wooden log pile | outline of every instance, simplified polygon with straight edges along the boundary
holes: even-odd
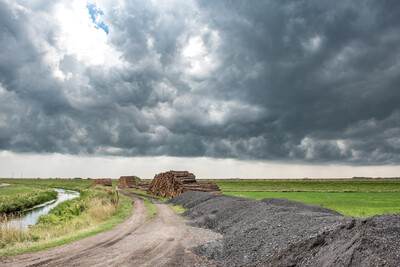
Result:
[[[170,170],[172,171],[157,174],[152,181],[149,186],[147,193],[150,194],[169,198],[174,197],[186,191],[197,191],[210,192],[216,194],[221,194],[221,191],[218,186],[214,183],[198,183],[195,178],[194,174],[187,171],[174,171]]]
[[[141,179],[136,176],[121,176],[117,183],[117,186],[120,188],[133,188],[138,190],[147,191],[149,187],[149,183],[147,182],[142,182],[139,180]]]
[[[93,179],[93,185],[99,185],[108,186],[112,186],[112,182],[111,178],[101,178],[97,179]]]
[[[137,182],[134,188],[139,190],[146,191],[150,188],[149,187],[150,183],[146,182]]]
[[[121,188],[135,188],[136,184],[136,177],[134,176],[121,176],[118,181],[117,184],[118,187]]]

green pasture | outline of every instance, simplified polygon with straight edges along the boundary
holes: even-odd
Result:
[[[224,194],[251,198],[255,199],[272,198],[284,198],[321,206],[337,211],[343,215],[363,218],[372,216],[377,214],[392,213],[400,213],[400,179],[382,179],[360,180],[351,179],[347,180],[306,180],[213,180],[221,189]]]
[[[369,217],[377,214],[390,213],[400,213],[400,193],[382,193],[378,192],[374,193],[331,193],[309,192],[242,192],[238,191],[236,192],[226,192],[225,194],[257,199],[270,198],[284,198],[325,207],[336,211],[346,216],[350,216],[362,218]]]
[[[57,198],[57,193],[49,188],[45,188],[23,185],[10,184],[9,186],[0,186],[0,214],[6,214],[10,213],[19,212],[50,200]]]
[[[209,181],[216,182],[223,192],[237,191],[268,192],[393,192],[400,192],[400,179],[382,179],[360,180],[351,179],[345,180],[319,180],[304,179],[300,180],[200,180],[205,182]]]
[[[20,194],[32,193],[36,191],[38,189],[36,188],[31,186],[19,185],[10,184],[10,186],[1,186],[0,189],[0,196],[14,196]]]
[[[51,188],[58,188],[74,190],[79,191],[83,189],[87,189],[91,187],[92,183],[93,183],[92,180],[88,180],[62,179],[0,179],[0,183],[6,183],[14,185],[22,185],[38,187]]]

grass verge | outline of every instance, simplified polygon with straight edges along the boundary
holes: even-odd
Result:
[[[147,221],[147,223],[153,218],[155,217],[158,212],[158,208],[156,207],[154,203],[144,196],[134,195],[135,196],[144,200],[144,205],[145,203],[146,208],[149,218]],[[138,192],[142,192],[138,190],[135,190],[135,191],[136,193],[143,194]],[[134,190],[131,189],[133,192]]]
[[[147,192],[145,191],[139,190],[131,188],[128,190],[130,190],[137,193],[147,196],[150,196],[151,197],[160,199],[164,201],[168,200],[170,198],[158,196],[145,193]]]
[[[150,219],[154,218],[158,212],[158,209],[150,200],[146,199],[144,201],[146,206],[148,215]]]
[[[272,198],[284,198],[303,202],[320,206],[334,210],[346,216],[349,216],[363,218],[369,217],[377,214],[390,213],[396,213],[400,212],[400,193],[384,193],[380,192],[358,193],[339,193],[303,192],[261,192],[231,191],[229,192],[224,192],[224,194],[246,197],[255,199]]]
[[[187,209],[181,206],[182,205],[177,205],[167,204],[168,206],[172,208],[175,212],[179,214],[185,212]]]
[[[143,195],[146,196],[154,197],[160,199],[164,201],[168,200],[169,198],[158,196],[148,194],[144,191],[139,190],[130,188],[129,190]],[[175,212],[179,214],[184,212],[188,209],[183,208],[181,205],[176,205],[168,204],[168,206],[172,208]],[[153,203],[151,202],[149,203],[153,204],[154,208],[149,204],[146,204],[146,201],[149,201],[147,198],[143,197],[140,198],[144,198],[145,202],[149,214],[149,210],[155,209],[153,208],[157,209]],[[150,213],[149,216],[151,218],[152,218],[150,215]],[[153,218],[155,215],[154,213],[154,215]],[[141,196],[137,196],[139,197]],[[156,212],[157,214],[157,211]]]
[[[81,189],[81,197],[61,203],[47,215],[40,217],[38,224],[25,231],[8,227],[4,218],[0,223],[0,257],[41,250],[46,248],[61,245],[91,235],[107,230],[122,222],[131,211],[132,206],[129,197],[122,196],[117,204],[112,190],[108,189],[90,187],[86,189]]]

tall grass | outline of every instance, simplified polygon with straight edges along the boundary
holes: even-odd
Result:
[[[21,192],[17,186],[10,186],[10,188],[7,188],[7,192],[0,192],[0,214],[6,214],[16,212],[20,212],[26,209],[30,208],[34,206],[57,198],[57,192],[49,188],[44,189],[40,188],[31,187],[23,186],[27,190]]]
[[[92,221],[104,221],[111,217],[112,215],[115,211],[117,206],[112,203],[109,203],[103,204],[101,200],[96,198],[97,199],[91,199],[87,202],[88,206],[87,212],[89,217]]]
[[[4,214],[0,217],[0,249],[3,248],[8,244],[18,242],[24,242],[27,240],[31,239],[29,232],[25,230],[25,231],[21,229],[16,226],[12,226],[8,224],[9,220],[13,218],[15,216],[11,215],[8,216]]]
[[[72,236],[83,235],[87,233],[97,232],[98,229],[105,229],[104,226],[111,227],[122,220],[130,211],[130,201],[122,198],[118,202],[112,190],[105,188],[92,187],[92,188],[80,190],[82,196],[61,203],[54,208],[46,215],[40,217],[37,224],[31,227],[27,230],[23,230],[7,225],[8,218],[4,215],[0,221],[0,257],[6,255],[15,254],[28,251],[30,248],[43,246],[45,247],[50,243],[54,243],[62,239],[71,239]],[[109,224],[110,220],[114,222]]]

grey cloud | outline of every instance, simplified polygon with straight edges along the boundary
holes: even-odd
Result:
[[[41,42],[57,50],[56,34],[59,29],[54,24],[39,30],[35,25],[37,19],[20,12],[17,19],[6,3],[0,9],[0,81],[1,85],[0,98],[0,149],[18,152],[54,152],[76,154],[101,154],[131,156],[162,155],[189,157],[195,156],[313,162],[335,162],[353,164],[398,164],[400,160],[399,116],[400,60],[400,5],[395,1],[277,1],[235,1],[183,1],[173,8],[159,7],[143,1],[127,1],[125,7],[106,10],[103,20],[109,28],[109,44],[120,53],[126,64],[119,66],[86,65],[72,54],[65,54],[60,61],[60,71],[73,74],[71,78],[63,80],[56,79],[43,61],[44,51],[36,44]],[[202,54],[192,58],[182,55],[190,39],[200,35]],[[43,13],[51,14],[53,1]],[[27,8],[39,12],[40,8],[36,4]]]

